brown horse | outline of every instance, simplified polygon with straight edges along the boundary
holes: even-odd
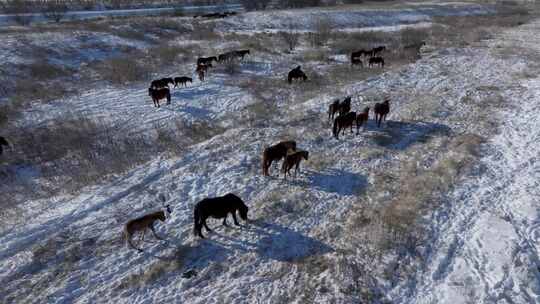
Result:
[[[348,112],[347,114],[341,115],[336,118],[335,117],[333,128],[333,134],[336,139],[339,139],[339,134],[343,129],[343,133],[345,133],[345,129],[350,126],[351,133],[355,133],[353,131],[353,125],[356,119],[356,112]]]
[[[366,125],[369,118],[369,112],[370,108],[369,107],[365,107],[363,112],[358,114],[356,119],[357,131],[357,136],[359,133],[359,129],[363,124],[365,129],[365,123]]]
[[[369,67],[372,67],[374,65],[378,65],[382,68],[384,68],[385,63],[383,58],[381,57],[371,57],[369,60]]]
[[[290,175],[290,171],[294,166],[295,168],[294,175],[296,179],[296,177],[299,170],[299,166],[302,159],[308,160],[309,155],[309,151],[295,151],[289,150],[282,165],[282,169],[281,170],[284,175],[284,179],[286,179],[288,173],[288,175]]]
[[[341,100],[337,99],[329,105],[328,113],[328,117],[329,121],[331,119],[333,120],[336,113],[339,111],[340,107],[340,101]]]
[[[149,92],[149,96],[151,96],[155,106],[159,108],[160,106],[160,100],[163,99],[167,99],[167,105],[169,105],[171,101],[170,89],[166,88],[160,88],[158,89],[150,88],[148,90]]]
[[[196,72],[198,73],[199,79],[200,81],[204,81],[206,73],[207,73],[208,69],[212,67],[212,64],[210,63],[206,63],[208,64],[201,64],[197,65]]]
[[[266,148],[263,153],[262,160],[262,170],[264,176],[269,176],[269,169],[273,161],[278,161],[285,157],[286,157],[288,150],[296,151],[296,141],[282,141],[275,145]]]
[[[288,83],[291,84],[294,79],[302,78],[305,82],[308,78],[305,73],[301,70],[301,66],[297,66],[297,67],[291,70],[288,74]]]
[[[386,119],[387,114],[389,113],[390,109],[389,99],[387,99],[382,103],[376,103],[374,107],[375,116],[375,120],[379,128],[381,126],[381,122]]]

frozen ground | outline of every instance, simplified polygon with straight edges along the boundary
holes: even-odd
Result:
[[[321,95],[306,101],[284,100],[280,103],[280,123],[273,126],[230,125],[226,132],[189,148],[181,158],[160,157],[109,183],[85,188],[80,194],[27,202],[25,216],[32,219],[23,225],[2,227],[0,237],[0,297],[8,303],[185,303],[357,303],[358,294],[348,292],[346,287],[356,282],[342,258],[348,252],[345,235],[355,233],[343,225],[358,203],[358,197],[373,187],[373,170],[381,166],[398,167],[402,157],[428,136],[442,132],[475,132],[490,136],[478,126],[461,125],[457,117],[469,115],[470,107],[465,98],[485,102],[485,88],[494,88],[503,97],[504,105],[486,103],[484,107],[496,110],[498,131],[483,148],[484,157],[476,169],[450,196],[447,203],[430,218],[433,244],[424,249],[427,258],[416,279],[393,286],[383,278],[378,278],[388,300],[397,303],[538,303],[538,187],[538,124],[535,119],[540,111],[539,83],[537,79],[522,80],[518,76],[531,64],[527,58],[518,56],[501,57],[496,52],[497,46],[510,39],[527,49],[540,50],[540,42],[529,38],[540,26],[536,22],[499,36],[486,47],[452,48],[435,51],[414,64],[338,89],[336,93]],[[95,89],[84,93],[80,97],[35,107],[25,113],[25,123],[43,123],[52,117],[73,111],[92,117],[115,121],[121,129],[140,131],[173,118],[185,120],[210,120],[225,117],[253,102],[249,95],[229,83],[224,85],[224,75],[215,74],[205,83],[196,82],[188,88],[174,91],[172,105],[155,110],[148,101],[145,87]],[[330,100],[348,94],[353,95],[355,111],[373,102],[372,96],[389,95],[393,101],[390,120],[383,129],[377,129],[371,120],[362,136],[346,136],[339,142],[331,138],[325,111]],[[218,227],[220,221],[211,221],[210,226],[217,228],[205,241],[192,236],[192,212],[194,204],[204,197],[220,195],[234,191],[249,204],[252,222],[241,228]],[[277,167],[270,169],[275,177],[265,178],[260,175],[260,154],[265,145],[281,140],[284,136],[296,138],[301,148],[309,150],[312,158],[331,157],[328,165],[320,166],[313,162],[304,163],[298,180],[286,182],[276,177]],[[143,255],[127,249],[121,239],[122,224],[128,219],[162,206],[157,197],[163,197],[174,209],[172,217],[157,229],[168,242],[147,241]],[[258,61],[256,57],[243,66],[250,74],[278,78],[282,67]],[[416,101],[413,97],[428,96],[433,109],[428,121],[412,121]],[[362,255],[348,256],[355,264],[368,264]],[[386,134],[393,136],[391,142],[382,144],[376,138]],[[182,278],[182,273],[193,268],[198,274],[191,278]],[[362,152],[367,150],[380,152],[364,158]],[[302,86],[293,86],[290,90],[301,90]]]

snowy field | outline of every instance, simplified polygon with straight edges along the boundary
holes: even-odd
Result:
[[[225,132],[186,148],[180,156],[157,155],[153,160],[109,182],[88,186],[78,193],[27,201],[23,207],[24,224],[0,225],[0,299],[6,303],[462,303],[533,303],[540,302],[538,189],[540,185],[539,148],[540,81],[536,76],[538,68],[529,55],[502,53],[510,47],[535,53],[540,51],[540,40],[533,37],[540,29],[539,20],[503,31],[490,40],[463,47],[434,48],[427,45],[420,61],[388,69],[381,74],[309,96],[307,84],[276,87],[275,92],[288,98],[276,98],[274,116],[247,123],[241,119],[257,99],[239,83],[252,77],[281,81],[293,62],[270,61],[274,57],[254,54],[241,64],[241,74],[235,78],[218,71],[209,73],[207,81],[172,90],[172,104],[153,109],[147,95],[147,86],[142,84],[123,88],[105,86],[83,91],[77,96],[36,104],[25,110],[17,122],[18,126],[39,125],[73,114],[110,122],[117,131],[130,135],[151,131],[154,124],[206,121],[219,122]],[[382,210],[394,189],[381,190],[381,172],[388,171],[390,185],[401,167],[420,157],[419,171],[461,154],[448,138],[458,138],[465,134],[474,134],[485,139],[476,162],[459,174],[453,186],[425,217],[427,238],[413,249],[419,253],[417,260],[399,260],[399,250],[370,255],[378,247],[377,212],[358,222],[358,210]],[[434,15],[488,14],[491,9],[470,4],[434,5],[417,9],[349,12],[308,10],[284,12],[250,13],[218,22],[222,31],[265,32],[288,27],[292,19],[297,30],[311,31],[309,20],[325,14],[351,32],[371,27],[394,30],[404,25],[430,26]],[[353,110],[359,111],[388,96],[392,100],[390,116],[382,128],[377,128],[372,118],[359,135],[346,134],[338,141],[332,137],[326,111],[331,100],[349,95],[353,97]],[[216,230],[203,240],[193,236],[193,206],[203,198],[220,195],[234,192],[248,204],[250,221],[241,227],[224,227],[216,219],[208,224]],[[299,148],[310,151],[310,160],[302,164],[298,179],[283,180],[274,164],[269,178],[261,176],[260,159],[263,148],[282,139],[296,139]],[[142,254],[126,248],[121,233],[126,220],[163,207],[163,200],[174,208],[171,217],[157,229],[166,242],[147,237]],[[0,59],[23,64],[25,56],[11,56],[22,45],[14,36],[0,47]],[[148,46],[115,36],[89,35],[90,39],[104,39],[109,43],[143,49]],[[34,42],[45,45],[64,41],[65,37],[35,34]],[[191,66],[166,73],[192,75]],[[322,64],[322,72],[332,64],[349,65],[340,61]],[[69,46],[77,49],[81,40],[74,37]]]

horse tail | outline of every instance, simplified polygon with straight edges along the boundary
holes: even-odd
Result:
[[[289,72],[288,79],[288,83],[291,84],[292,82],[292,77],[290,73]]]
[[[333,135],[335,136],[337,135],[338,125],[338,118],[339,118],[339,117],[334,120],[333,129]]]
[[[169,102],[170,104],[171,98],[171,96],[170,91],[167,91],[166,96],[168,104]]]
[[[200,209],[198,205],[197,205],[194,210],[194,228],[193,232],[195,236],[199,235],[201,231],[202,227],[202,222],[201,218]]]
[[[261,163],[263,175],[264,177],[266,174],[266,168],[267,160],[268,156],[267,158],[267,153],[266,148],[263,152],[262,159],[262,163]]]
[[[131,233],[130,233],[127,225],[125,225],[124,230],[124,234],[126,241],[126,245],[130,247],[139,251],[143,251],[142,250],[136,247],[132,242]]]

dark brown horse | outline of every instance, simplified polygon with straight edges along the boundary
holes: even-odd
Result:
[[[296,177],[299,170],[299,166],[302,159],[308,160],[309,155],[309,151],[295,151],[289,150],[286,156],[282,165],[282,169],[281,170],[284,175],[284,179],[286,179],[288,173],[289,176],[290,174],[290,170],[294,167],[295,167],[294,176]]]
[[[174,87],[176,88],[178,85],[183,86],[187,86],[187,82],[193,83],[193,79],[192,78],[183,76],[184,77],[175,77],[174,80]]]
[[[167,101],[167,105],[169,105],[171,101],[171,97],[169,88],[160,88],[158,89],[150,88],[148,89],[149,93],[149,96],[151,96],[155,106],[159,108],[160,106],[160,100],[162,99],[166,99]]]
[[[328,113],[328,117],[329,121],[331,119],[333,120],[335,116],[335,115],[339,110],[341,105],[339,99],[337,99],[329,105]]]
[[[305,73],[301,70],[301,66],[297,66],[297,67],[291,70],[288,74],[288,83],[291,84],[294,79],[297,79],[302,78],[305,82],[308,78]]]
[[[348,112],[347,114],[341,115],[336,118],[335,117],[333,128],[333,134],[336,139],[339,139],[339,134],[343,129],[343,133],[345,133],[345,129],[350,126],[351,133],[355,133],[353,131],[353,125],[356,120],[356,112]]]
[[[0,155],[4,154],[3,153],[3,146],[9,147],[10,145],[9,143],[4,137],[0,136]]]
[[[368,53],[368,51],[367,51],[363,49],[355,52],[353,52],[351,54],[351,61],[353,61],[353,59],[360,58],[364,55],[367,55]]]
[[[358,114],[356,119],[357,131],[357,135],[359,134],[359,130],[360,126],[364,125],[364,129],[366,124],[369,118],[369,112],[370,108],[369,107],[365,107],[363,111],[363,112]]]
[[[278,161],[285,157],[286,157],[288,150],[296,151],[296,141],[282,141],[275,145],[268,147],[263,151],[262,162],[262,170],[264,176],[269,176],[269,169],[273,161]]]
[[[383,58],[381,57],[371,57],[369,60],[369,67],[372,67],[374,65],[378,65],[382,68],[384,68],[385,63]]]
[[[363,63],[361,59],[359,58],[351,58],[351,65],[360,65],[358,66],[363,67]]]
[[[174,84],[174,81],[171,79],[173,78],[161,78],[163,79],[153,80],[151,83],[150,87],[156,89],[161,88],[167,88],[169,83]]]
[[[235,57],[236,53],[233,51],[229,52],[228,52],[221,54],[218,55],[218,62],[226,62],[231,60]]]
[[[347,96],[341,103],[339,109],[339,114],[342,115],[346,114],[346,113],[350,112],[351,108],[352,97],[351,96]]]
[[[383,120],[386,120],[386,117],[390,110],[390,108],[389,99],[387,99],[382,103],[376,103],[374,107],[375,116],[375,120],[378,126],[379,127],[380,127]]]
[[[204,238],[202,231],[203,225],[209,233],[212,231],[208,226],[206,222],[207,218],[211,217],[217,219],[223,218],[223,225],[227,227],[227,218],[229,213],[232,215],[235,225],[240,226],[236,217],[236,213],[238,210],[240,217],[245,221],[249,220],[247,216],[249,209],[243,201],[236,194],[229,193],[222,197],[206,198],[197,203],[194,209],[194,234]]]
[[[201,81],[204,81],[206,74],[208,70],[208,69],[212,67],[212,64],[210,63],[206,63],[208,64],[201,64],[197,65],[196,71],[199,77],[200,82]]]

